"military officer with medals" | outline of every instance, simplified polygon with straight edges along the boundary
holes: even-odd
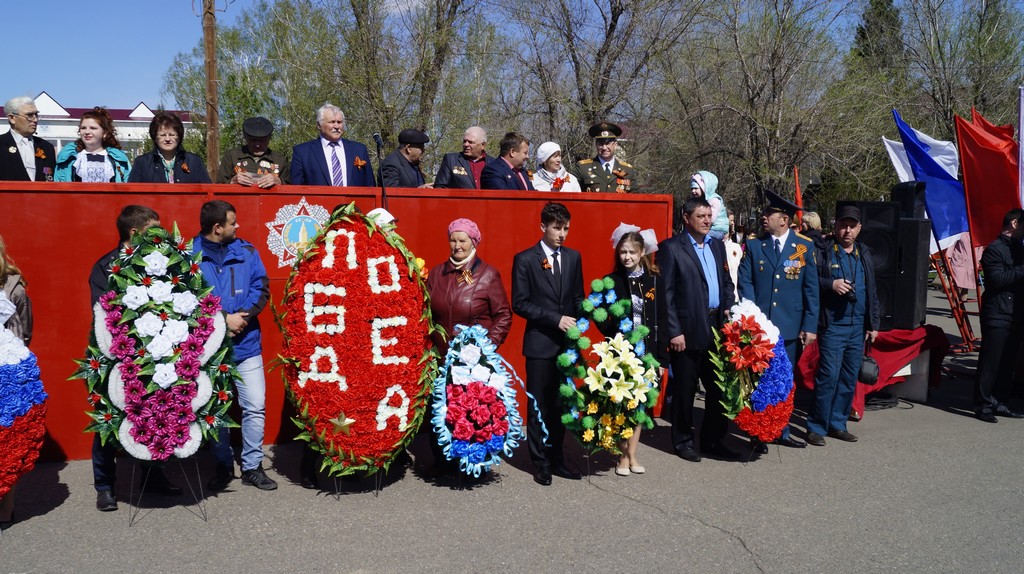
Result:
[[[589,134],[595,141],[597,153],[596,157],[580,160],[571,173],[579,180],[583,192],[606,192],[629,193],[637,190],[636,169],[631,165],[616,158],[617,138],[622,135],[622,130],[618,125],[608,122],[600,122],[590,127]]]
[[[790,229],[790,223],[799,207],[769,190],[764,190],[768,203],[763,211],[762,222],[765,232],[757,238],[747,240],[744,254],[738,271],[738,287],[741,298],[753,301],[778,329],[790,361],[795,368],[801,349],[816,339],[820,296],[817,273],[817,255],[813,240]],[[788,425],[775,443],[794,448],[804,448],[807,444],[790,436]],[[757,443],[755,448],[762,453],[768,452],[765,445]]]
[[[244,145],[227,151],[222,158],[220,163],[217,183],[230,183],[267,189],[282,183],[289,184],[289,162],[283,154],[272,150],[268,147],[273,131],[273,125],[268,119],[261,117],[247,118],[243,123],[243,135]]]

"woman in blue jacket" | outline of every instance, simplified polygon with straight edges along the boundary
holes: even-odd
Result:
[[[184,134],[183,122],[176,115],[165,112],[159,112],[154,117],[148,130],[154,145],[154,152],[141,155],[135,160],[128,178],[128,182],[147,183],[213,183],[200,156],[185,151],[182,145]]]
[[[131,169],[128,157],[120,148],[112,118],[105,108],[95,107],[81,116],[79,128],[79,138],[63,147],[56,158],[56,168],[53,181],[62,182],[78,181],[96,183],[112,182],[117,183],[125,182]]]

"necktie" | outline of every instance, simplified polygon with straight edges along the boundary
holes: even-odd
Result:
[[[332,186],[344,186],[344,180],[341,163],[336,153],[338,144],[337,142],[330,142],[329,145],[331,148],[332,170]]]
[[[779,256],[781,253],[781,247],[780,242],[778,238],[774,238],[774,248],[776,256]]]
[[[611,166],[610,162],[604,164],[604,167],[607,175],[611,175]]]
[[[553,273],[555,281],[556,287],[560,293],[560,286],[561,272],[559,260],[559,255],[558,251],[554,251],[552,255],[553,263]]]

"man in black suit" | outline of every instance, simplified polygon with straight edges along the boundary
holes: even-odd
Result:
[[[717,385],[709,351],[713,344],[713,330],[721,327],[735,301],[734,290],[724,244],[708,235],[712,222],[712,206],[702,197],[690,197],[683,205],[684,232],[660,243],[658,260],[666,288],[668,333],[670,344],[673,379],[672,420],[672,443],[677,456],[692,462],[699,462],[701,458],[694,446],[693,419],[693,405],[698,379],[702,380],[706,389],[705,410],[700,436],[701,452],[727,459],[736,458],[736,453],[726,448],[722,441],[727,431],[728,422],[720,402],[723,394]]]
[[[483,169],[496,159],[486,154],[487,132],[476,125],[467,129],[464,135],[462,145],[463,151],[447,153],[443,156],[442,161],[434,182],[434,188],[481,189],[480,180]]]
[[[4,111],[11,127],[10,131],[0,136],[0,180],[17,181],[52,181],[56,162],[56,155],[53,145],[41,138],[34,136],[39,120],[38,111],[32,97],[13,97],[4,104]]]
[[[1006,404],[1011,395],[1014,365],[1018,359],[1019,340],[1016,335],[1020,333],[1024,317],[1020,307],[1024,304],[1024,248],[1021,244],[1021,239],[1024,235],[1024,211],[1012,208],[1004,217],[1002,233],[985,248],[981,261],[985,281],[981,312],[981,324],[983,345],[978,362],[975,387],[976,417],[980,420],[992,423],[998,422],[997,415],[1009,418],[1023,418],[1022,414],[1011,410]]]
[[[414,129],[405,129],[398,136],[399,147],[381,162],[383,184],[389,187],[417,188],[422,187],[432,187],[432,184],[426,184],[420,167],[420,163],[426,143],[430,141],[428,136],[424,132]]]
[[[500,158],[484,167],[481,176],[481,189],[508,190],[534,190],[531,181],[531,177],[525,171],[523,167],[529,155],[529,142],[523,135],[513,132],[508,132],[502,139],[499,150]]]
[[[535,466],[535,481],[546,486],[551,484],[552,474],[571,480],[578,480],[582,476],[564,466],[563,457],[564,426],[561,421],[562,412],[559,387],[562,376],[556,363],[556,358],[564,345],[566,331],[575,325],[577,310],[584,297],[581,257],[579,252],[563,246],[570,224],[570,212],[560,203],[548,202],[541,212],[542,240],[535,245],[514,256],[512,274],[512,307],[514,312],[527,320],[523,342],[523,353],[526,358],[526,388],[537,400],[541,418],[550,435],[550,446],[544,445],[542,428],[533,409],[528,409],[528,443],[530,456]]]

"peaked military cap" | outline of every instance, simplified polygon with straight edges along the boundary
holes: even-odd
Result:
[[[622,135],[622,131],[621,127],[613,123],[607,122],[600,122],[593,125],[589,128],[589,134],[591,138],[598,139],[615,139]]]
[[[796,204],[782,197],[774,191],[764,188],[763,192],[768,203],[767,203],[762,212],[768,214],[778,212],[787,214],[792,219],[800,209]]]

